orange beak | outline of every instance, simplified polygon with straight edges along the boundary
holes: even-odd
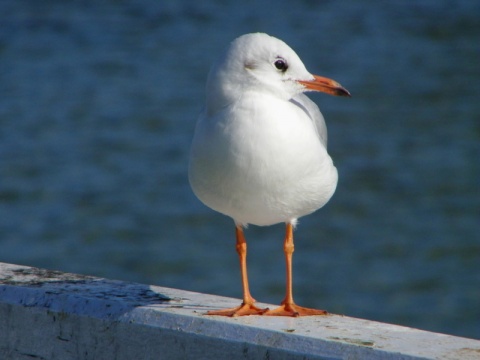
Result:
[[[303,81],[300,80],[297,82],[303,85],[309,90],[312,91],[317,91],[324,92],[331,95],[338,96],[351,96],[348,90],[347,90],[334,80],[324,77],[313,75],[315,80]]]

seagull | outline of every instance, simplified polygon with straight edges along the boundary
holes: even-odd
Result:
[[[292,255],[294,250],[293,231],[298,218],[314,212],[326,204],[335,191],[338,178],[337,171],[327,151],[327,131],[324,119],[318,107],[304,93],[310,91],[318,91],[337,96],[350,96],[349,92],[338,83],[330,79],[309,73],[297,54],[283,41],[263,33],[254,33],[241,36],[234,40],[210,70],[206,86],[206,103],[197,121],[191,148],[189,163],[189,181],[194,193],[206,206],[233,219],[236,233],[236,250],[239,256],[243,294],[243,301],[239,307],[210,311],[205,314],[227,316],[259,315],[290,316],[325,315],[327,311],[307,308],[296,305],[293,299],[292,272]],[[246,258],[248,250],[243,230],[249,225],[266,226],[285,222],[286,230],[283,246],[286,264],[286,295],[278,308],[272,309],[257,307],[249,289]]]

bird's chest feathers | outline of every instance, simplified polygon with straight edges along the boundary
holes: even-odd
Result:
[[[312,121],[302,109],[289,102],[268,98],[266,99],[248,99],[240,101],[229,109],[228,120],[224,122],[222,131],[229,144],[229,155],[237,166],[241,166],[247,169],[252,166],[267,167],[274,167],[287,165],[292,162],[298,162],[308,154],[314,154],[321,151],[321,146]]]

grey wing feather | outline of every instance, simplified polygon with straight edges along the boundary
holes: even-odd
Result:
[[[304,94],[299,94],[290,100],[305,111],[312,121],[315,128],[318,136],[322,144],[327,148],[327,130],[323,115],[321,113],[317,105]]]

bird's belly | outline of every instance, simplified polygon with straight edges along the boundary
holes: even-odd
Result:
[[[293,169],[282,173],[277,170],[269,179],[262,179],[247,177],[242,181],[237,182],[237,188],[230,188],[223,198],[223,204],[218,210],[223,213],[230,216],[238,222],[244,224],[267,225],[294,220],[311,213],[322,207],[334,193],[337,182],[337,171],[333,165],[315,172],[299,174]]]
[[[308,214],[322,207],[334,193],[337,182],[337,172],[329,157],[323,161],[328,163],[306,172],[296,166],[287,166],[283,168],[271,168],[267,166],[258,167],[259,172],[254,176],[253,172],[256,166],[252,166],[246,171],[240,167],[224,167],[225,173],[214,180],[211,185],[195,188],[195,192],[202,202],[213,209],[231,217],[238,223],[260,225],[269,225],[281,222],[287,222]]]

